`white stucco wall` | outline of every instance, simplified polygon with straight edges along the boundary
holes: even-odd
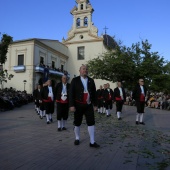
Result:
[[[31,42],[24,42],[10,45],[9,48],[9,50],[7,54],[7,60],[4,66],[4,69],[7,69],[9,74],[13,74],[14,76],[13,78],[6,83],[4,83],[4,87],[12,87],[17,89],[18,90],[24,90],[24,85],[23,80],[26,80],[27,82],[25,86],[25,90],[29,92],[31,92],[32,88],[33,72],[33,51],[34,45],[33,41],[29,41]],[[18,55],[20,54],[24,54],[24,64],[26,68],[26,71],[24,72],[18,73],[14,72],[14,68],[13,67],[18,65]]]
[[[4,69],[7,69],[9,74],[13,74],[14,76],[11,80],[6,83],[3,84],[4,89],[6,86],[7,88],[12,87],[16,89],[16,90],[20,90],[23,91],[24,89],[24,82],[22,81],[26,80],[25,89],[28,93],[32,93],[36,83],[38,83],[39,79],[43,77],[42,73],[35,73],[35,66],[40,64],[40,57],[44,57],[44,64],[50,66],[51,66],[53,60],[56,64],[56,68],[60,68],[62,63],[64,65],[64,69],[67,70],[67,58],[69,57],[64,55],[68,53],[67,47],[60,43],[52,40],[53,44],[49,44],[49,46],[47,46],[48,42],[45,46],[40,43],[35,43],[34,39],[33,39],[29,41],[28,40],[15,43],[15,42],[9,46],[9,49],[7,55],[7,60],[4,66]],[[20,72],[16,73],[14,70],[14,66],[18,66],[18,55],[20,54],[24,54],[24,65],[26,68],[24,72]],[[56,45],[59,44],[59,47],[56,48],[63,47],[58,51],[52,48],[53,47],[58,46]],[[62,52],[63,49],[63,54]]]
[[[69,56],[70,56],[68,60],[68,70],[71,76],[70,82],[74,75],[78,76],[79,74],[79,69],[82,64],[86,64],[88,60],[89,60],[93,59],[99,56],[107,51],[103,44],[103,41],[95,41],[97,42],[91,41],[93,42],[79,43],[73,44],[69,44],[67,45],[69,50]],[[79,47],[80,46],[84,46],[85,48],[85,59],[83,60],[78,60],[77,57],[77,47]],[[95,81],[97,90],[99,87],[99,86],[104,84],[109,83],[111,88],[114,89],[116,87],[115,83],[112,83],[108,81],[99,79],[98,80],[96,79]]]

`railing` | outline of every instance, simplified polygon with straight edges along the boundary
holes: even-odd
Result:
[[[62,72],[60,72],[56,70],[50,69],[49,70],[49,74],[51,74],[59,76],[63,76],[65,74]],[[40,73],[44,73],[44,67],[38,66],[35,67],[35,72]],[[70,74],[67,74],[67,77],[70,78]]]
[[[13,67],[15,72],[25,72],[26,68],[24,65],[18,65],[20,66],[15,66]]]

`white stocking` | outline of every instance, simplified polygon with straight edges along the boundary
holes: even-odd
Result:
[[[52,114],[49,114],[49,119],[52,119]]]
[[[141,113],[140,116],[140,122],[143,122],[143,113]]]
[[[43,114],[44,117],[46,115],[46,111],[44,109]]]
[[[62,127],[65,127],[66,124],[66,120],[62,120]]]
[[[49,114],[46,114],[46,117],[48,123],[49,121]]]
[[[58,120],[58,128],[61,128],[61,122],[62,121]]]
[[[102,106],[100,109],[100,113],[102,113]]]
[[[117,112],[117,118],[120,118],[120,112]]]
[[[107,109],[106,111],[106,115],[109,115],[109,111]]]
[[[42,112],[44,111],[40,110],[40,116],[43,117],[43,113]]]
[[[94,126],[88,126],[88,130],[90,138],[90,143],[93,144],[94,144],[95,140],[94,142]]]
[[[139,121],[139,118],[140,116],[138,112],[136,115],[136,121]]]
[[[80,126],[75,126],[74,130],[75,134],[76,141],[77,140],[81,139],[80,138]]]

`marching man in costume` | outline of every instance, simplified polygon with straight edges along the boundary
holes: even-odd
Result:
[[[40,119],[44,119],[42,118],[45,117],[45,112],[44,103],[41,96],[42,92],[42,89],[45,85],[44,83],[42,88],[40,85],[37,85],[41,88],[38,88],[38,96],[40,108]]]
[[[107,83],[107,88],[104,90],[103,95],[104,100],[106,109],[106,113],[107,117],[111,116],[111,113],[110,113],[112,109],[113,105],[113,91],[110,87],[110,85],[111,84]]]
[[[122,86],[121,81],[118,81],[117,84],[118,87],[114,89],[114,101],[116,101],[116,105],[117,115],[118,120],[121,120],[121,114],[123,105],[126,100],[126,96],[124,88]]]
[[[51,80],[48,80],[46,83],[47,85],[43,87],[41,94],[41,97],[44,103],[44,107],[46,111],[46,114],[47,124],[50,124],[50,122],[53,122],[52,115],[54,112],[54,90],[52,86],[51,85]]]
[[[143,119],[145,104],[145,99],[147,91],[146,87],[144,85],[144,81],[143,79],[139,79],[139,84],[137,84],[137,85],[133,91],[132,96],[132,97],[136,102],[137,109],[136,120],[136,124],[138,125],[139,123],[143,125],[145,125],[144,121],[143,123]]]
[[[56,99],[57,105],[57,113],[58,127],[58,131],[65,130],[66,130],[66,129],[65,125],[68,118],[69,107],[69,103],[68,98],[69,100],[68,94],[69,96],[69,90],[70,84],[67,83],[67,76],[65,75],[62,76],[62,80],[61,82],[57,84],[55,92]]]
[[[87,66],[83,65],[80,68],[79,73],[80,71],[80,76],[73,78],[70,86],[69,99],[70,111],[74,112],[74,121],[75,129],[74,127],[75,136],[75,140],[74,144],[77,145],[79,145],[80,139],[80,126],[82,122],[83,116],[84,115],[85,115],[87,126],[88,124],[88,130],[90,138],[90,145],[88,146],[96,148],[100,147],[95,141],[94,137],[95,129],[95,123],[94,110],[97,109],[96,104],[96,89],[95,84],[93,79],[87,76],[88,75],[88,71]]]
[[[38,85],[37,83],[33,92],[33,94],[35,105],[35,110],[39,116],[39,107],[38,94]]]
[[[38,85],[37,94],[37,98],[39,105],[39,113],[41,120],[43,117],[43,115],[42,108],[43,110],[42,106],[41,93],[42,90],[41,85]]]
[[[106,114],[106,102],[104,97],[105,91],[107,88],[107,84],[104,84],[103,87],[102,95],[103,107],[103,112],[102,110],[103,114]]]
[[[103,109],[103,99],[102,92],[103,94],[102,84],[100,87],[96,92],[97,101],[98,105],[98,113],[102,113]]]

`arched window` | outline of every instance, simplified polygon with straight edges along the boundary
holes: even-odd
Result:
[[[83,10],[83,4],[81,4],[81,10]]]
[[[79,26],[80,28],[80,18],[77,18],[76,24],[78,28]]]
[[[88,26],[88,18],[86,16],[84,19],[84,26]]]

